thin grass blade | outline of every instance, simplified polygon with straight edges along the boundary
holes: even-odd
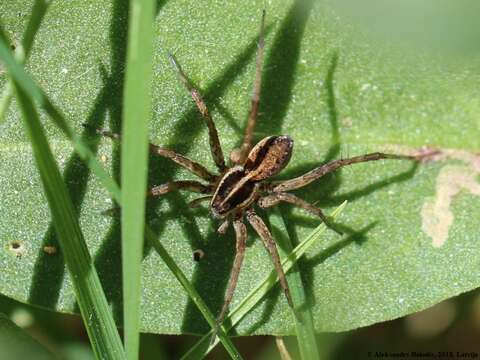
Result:
[[[272,271],[269,275],[260,282],[227,316],[224,323],[224,328],[227,332],[232,328],[252,309],[256,306],[256,305],[278,281],[278,277],[276,271]],[[320,237],[327,228],[322,222],[304,241],[303,241],[295,247],[295,248],[286,258],[282,259],[282,266],[286,274],[292,268],[295,263]],[[218,342],[218,339],[209,345],[212,334],[212,330],[199,340],[182,358],[184,360],[189,360],[202,358],[212,350]],[[346,201],[337,208],[330,214],[334,220],[342,212],[348,202]]]
[[[67,267],[70,273],[76,297],[93,350],[97,358],[124,359],[124,354],[122,344],[114,321],[99,279],[82,234],[75,211],[59,169],[52,154],[36,111],[31,101],[21,88],[15,85],[18,99],[23,114],[24,124],[31,142],[35,158],[52,216],[53,224],[58,236]]]
[[[29,19],[21,44],[15,50],[15,57],[19,63],[24,64],[28,58],[32,47],[34,38],[47,11],[49,2],[42,0],[36,0],[33,5]],[[4,119],[13,95],[13,82],[9,78],[0,97],[0,124]]]
[[[124,309],[124,328],[125,348],[127,359],[133,360],[138,358],[139,351],[141,279],[141,267],[145,220],[145,206],[148,163],[148,121],[151,111],[151,88],[153,44],[153,24],[155,8],[155,0],[131,0],[130,4],[125,86],[123,108],[124,117],[122,127],[121,172],[122,200],[121,222],[122,236],[123,303]]]

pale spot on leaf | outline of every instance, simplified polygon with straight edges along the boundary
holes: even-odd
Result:
[[[451,209],[452,202],[455,196],[459,194],[462,190],[467,191],[475,195],[480,196],[480,184],[475,180],[478,174],[475,170],[467,166],[451,165],[447,165],[441,169],[436,182],[436,193],[434,197],[427,198],[422,208],[421,217],[422,215],[422,228],[425,233],[432,238],[432,245],[435,247],[442,247],[448,238],[449,229],[455,219]]]
[[[480,174],[480,155],[466,150],[456,149],[434,149],[426,147],[419,149],[413,149],[408,147],[396,145],[388,145],[384,147],[385,151],[414,156],[427,155],[421,162],[436,161],[459,160],[467,165],[446,165],[441,169],[436,181],[435,192],[434,196],[426,198],[421,211],[422,225],[422,229],[432,240],[433,247],[439,247],[443,246],[448,238],[450,228],[454,220],[454,215],[451,209],[451,205],[455,198],[460,192],[464,191],[474,195],[480,196],[480,183],[476,180]]]

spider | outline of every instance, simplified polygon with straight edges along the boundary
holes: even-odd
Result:
[[[269,179],[280,172],[288,164],[291,157],[294,143],[288,135],[275,135],[266,137],[253,146],[253,135],[259,108],[264,48],[264,35],[265,11],[262,12],[252,98],[242,145],[230,153],[231,166],[226,165],[215,124],[200,93],[193,85],[174,56],[168,56],[180,79],[192,97],[208,128],[210,150],[219,174],[213,174],[200,164],[170,149],[150,144],[150,149],[152,153],[169,159],[205,181],[206,183],[190,180],[168,182],[151,188],[148,192],[148,196],[157,197],[173,191],[184,190],[206,195],[193,200],[190,204],[193,208],[206,201],[211,201],[209,206],[213,217],[222,221],[218,229],[219,234],[224,235],[232,222],[236,238],[236,252],[223,304],[217,319],[217,326],[221,325],[232,300],[245,254],[247,237],[245,218],[259,235],[271,257],[289,306],[294,308],[289,288],[272,233],[255,210],[255,206],[262,208],[269,208],[283,202],[296,206],[320,218],[327,226],[341,235],[329,221],[320,209],[289,192],[307,185],[325,175],[345,166],[359,163],[384,159],[398,159],[419,160],[416,156],[389,154],[377,152],[333,161],[322,165],[298,177],[284,181],[269,181]],[[111,138],[120,139],[120,135],[97,129],[98,133]]]

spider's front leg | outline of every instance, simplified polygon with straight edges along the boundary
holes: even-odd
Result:
[[[319,208],[292,194],[279,192],[281,193],[273,193],[260,198],[257,203],[260,207],[264,208],[268,208],[276,205],[281,202],[285,202],[301,208],[314,215],[320,218],[324,222],[326,226],[340,235],[344,234],[335,227]]]
[[[170,54],[169,57],[172,64],[177,71],[180,79],[191,95],[208,128],[210,146],[213,159],[220,173],[224,172],[226,168],[223,152],[220,143],[217,130],[209,111],[199,91],[195,88],[191,82],[174,56]]]
[[[209,172],[206,168],[196,162],[191,160],[184,156],[172,150],[152,144],[150,142],[149,146],[151,153],[167,158],[173,161],[184,168],[188,170],[192,173],[209,182],[212,183],[216,181],[217,177]]]
[[[255,212],[251,207],[247,212],[247,218],[249,222],[257,233],[258,233],[270,255],[279,278],[280,284],[284,292],[287,299],[288,304],[293,308],[294,307],[286,277],[282,267],[280,257],[274,240],[269,230],[263,221]]]

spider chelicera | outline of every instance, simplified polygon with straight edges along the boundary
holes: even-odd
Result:
[[[242,145],[230,154],[231,167],[226,165],[215,124],[200,93],[192,84],[174,57],[170,54],[170,60],[178,72],[180,79],[190,93],[208,128],[210,147],[213,159],[218,170],[218,174],[213,174],[200,164],[170,149],[150,144],[151,153],[170,159],[207,183],[189,180],[168,182],[151,188],[148,192],[149,196],[157,197],[176,190],[185,190],[206,195],[189,203],[193,207],[205,201],[210,201],[210,210],[214,217],[223,220],[217,231],[224,235],[230,223],[233,223],[236,239],[236,252],[223,305],[217,319],[217,327],[223,322],[236,287],[245,253],[247,237],[246,219],[258,234],[270,255],[289,305],[293,308],[293,304],[285,274],[282,268],[275,242],[270,231],[255,210],[255,206],[262,208],[269,208],[281,202],[285,202],[301,208],[318,217],[331,229],[341,234],[328,220],[319,208],[288,192],[303,187],[325,175],[342,167],[358,163],[383,159],[397,159],[420,160],[415,156],[389,154],[377,152],[333,161],[318,167],[301,176],[285,181],[268,181],[271,177],[279,173],[288,163],[292,155],[293,141],[288,135],[277,135],[266,137],[253,146],[253,135],[259,108],[264,47],[265,10],[262,15],[259,38],[253,94]],[[103,136],[119,139],[120,135],[98,129]]]

